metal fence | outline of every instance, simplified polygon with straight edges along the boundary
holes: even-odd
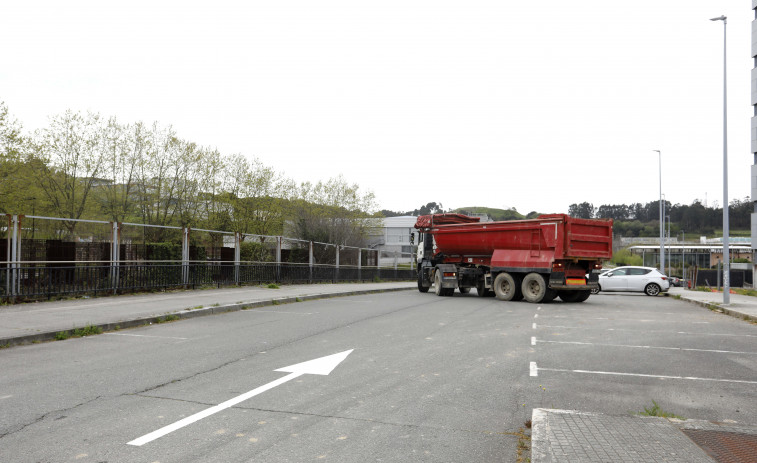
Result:
[[[189,288],[270,283],[306,283],[393,280],[407,280],[416,278],[412,263],[412,253],[388,253],[377,250],[306,241],[278,236],[265,236],[210,230],[111,222],[64,219],[34,216],[6,215],[7,226],[0,225],[0,281],[0,300],[15,301],[88,294],[113,294],[174,288]]]

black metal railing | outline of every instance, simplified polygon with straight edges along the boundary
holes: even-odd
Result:
[[[175,288],[187,288],[274,283],[288,284],[301,283],[377,281],[390,281],[411,280],[415,278],[415,271],[405,268],[353,267],[337,267],[330,265],[320,265],[277,263],[259,263],[245,262],[238,265],[227,262],[197,262],[121,263],[116,266],[107,263],[48,264],[19,264],[15,267],[6,265],[0,266],[0,301],[21,301],[78,295],[114,294]]]

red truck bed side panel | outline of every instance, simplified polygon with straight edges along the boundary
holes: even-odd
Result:
[[[554,259],[609,259],[612,255],[612,220],[590,220],[573,218],[563,214],[542,215],[538,219],[528,220],[476,223],[457,223],[446,225],[439,225],[434,216],[433,227],[429,216],[424,216],[424,220],[419,219],[416,229],[429,227],[434,237],[438,251],[449,257],[459,256],[461,258],[475,256],[491,258],[491,267],[550,268]],[[460,219],[447,217],[455,221]]]

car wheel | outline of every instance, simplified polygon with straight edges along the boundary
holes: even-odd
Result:
[[[651,283],[646,286],[644,291],[646,295],[651,296],[657,296],[660,292],[661,289],[660,286],[654,283]]]

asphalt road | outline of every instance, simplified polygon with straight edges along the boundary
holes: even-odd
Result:
[[[76,339],[0,350],[0,461],[181,462],[193,461],[334,462],[375,461],[484,462],[515,461],[519,432],[535,407],[575,409],[615,414],[641,411],[655,400],[664,410],[689,418],[757,423],[757,326],[665,297],[599,294],[580,304],[549,304],[505,303],[473,294],[448,298],[408,291],[280,305]],[[328,375],[305,374],[138,446],[130,442],[288,375],[276,369],[352,350]]]

